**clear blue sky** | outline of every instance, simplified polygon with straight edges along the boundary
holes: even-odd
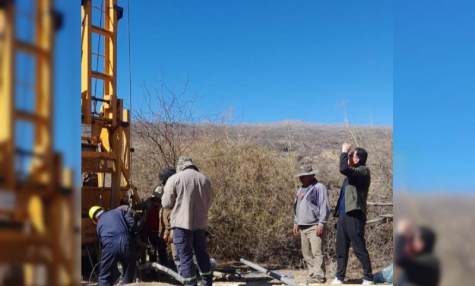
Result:
[[[347,102],[351,122],[358,124],[393,125],[392,91],[393,65],[392,6],[390,1],[357,1],[352,2],[304,1],[196,1],[155,1],[131,1],[132,81],[134,110],[144,105],[143,85],[157,86],[160,79],[178,90],[189,79],[191,92],[196,96],[195,110],[198,118],[215,119],[223,113],[233,109],[233,123],[246,122],[268,122],[284,120],[300,120],[319,123],[342,123],[344,118],[341,102]],[[57,35],[56,72],[56,109],[55,116],[56,145],[64,154],[66,163],[79,171],[80,99],[80,5],[56,1],[56,5],[64,14],[64,26]],[[119,25],[119,63],[118,72],[119,94],[129,106],[127,1],[120,0],[119,4],[125,8],[125,14]]]
[[[143,85],[154,86],[161,80],[178,90],[189,80],[191,92],[196,96],[195,110],[198,118],[211,119],[233,109],[233,123],[246,122],[267,122],[285,120],[300,120],[321,123],[342,123],[344,118],[341,102],[347,101],[350,118],[356,124],[392,125],[393,115],[392,94],[393,62],[392,7],[390,1],[196,1],[161,0],[157,1],[131,1],[131,21],[133,96],[133,109],[144,105]],[[125,7],[125,15],[120,24],[119,77],[119,89],[121,96],[128,100],[128,90],[127,1],[121,0],[120,4]]]
[[[132,52],[134,108],[143,104],[143,83],[152,86],[162,80],[179,88],[187,78],[191,82],[191,90],[199,95],[197,110],[204,118],[234,109],[234,122],[265,122],[288,119],[327,123],[342,123],[343,115],[339,105],[343,101],[349,102],[351,119],[356,123],[389,125],[393,124],[393,83],[394,87],[394,163],[394,180],[396,188],[422,191],[475,190],[474,173],[470,163],[471,145],[475,141],[473,109],[475,102],[475,29],[475,5],[469,1],[397,1],[394,5],[389,1],[195,1],[132,1]],[[66,161],[78,169],[79,141],[80,10],[78,6],[57,1],[57,6],[66,13],[65,25],[58,35],[57,74],[56,145],[65,152]],[[120,25],[119,78],[120,96],[128,100],[127,11]],[[127,8],[126,1],[120,3]]]
[[[186,1],[135,1],[131,0],[131,15],[133,94],[133,109],[144,105],[143,85],[156,86],[161,79],[172,87],[181,88],[187,79],[190,83],[190,89],[197,99],[195,109],[199,118],[215,119],[221,114],[233,109],[233,123],[246,122],[268,122],[284,120],[300,120],[321,123],[341,123],[344,117],[341,102],[347,102],[350,118],[356,124],[392,125],[392,89],[393,54],[392,31],[392,9],[390,1],[327,2],[323,1]],[[64,24],[56,39],[55,72],[55,146],[64,154],[65,164],[80,172],[80,48],[80,8],[78,3],[56,1],[56,7],[64,14]],[[128,64],[127,1],[120,0],[119,4],[125,8],[125,17],[120,23],[118,67],[119,94],[129,106]]]
[[[394,12],[395,17],[394,100],[394,142],[394,182],[397,189],[405,189],[413,191],[475,191],[475,173],[473,165],[473,148],[475,140],[475,108],[475,1],[434,1],[430,0],[410,1],[397,1]]]
[[[74,169],[77,178],[80,178],[80,137],[81,133],[80,118],[80,60],[80,29],[81,21],[79,0],[73,5],[67,1],[55,1],[57,9],[63,14],[63,25],[56,35],[55,72],[55,131],[55,147],[63,153],[65,164],[69,167]]]

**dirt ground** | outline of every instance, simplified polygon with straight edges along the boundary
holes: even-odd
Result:
[[[278,270],[279,273],[287,275],[294,278],[293,279],[301,285],[317,286],[322,285],[329,285],[332,278],[328,278],[327,283],[321,284],[314,283],[308,284],[306,282],[306,278],[307,272],[304,270]],[[286,285],[275,280],[267,282],[259,282],[255,281],[251,282],[236,282],[220,281],[216,281],[212,284],[215,286],[261,286],[282,285]],[[172,286],[173,284],[158,282],[142,282],[138,283],[127,284],[127,286]],[[348,286],[355,285],[360,285],[361,281],[357,279],[351,279],[346,281],[345,286],[346,285]],[[346,284],[347,283],[353,283],[351,284]]]

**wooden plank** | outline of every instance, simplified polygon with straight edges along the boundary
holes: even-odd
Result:
[[[370,206],[393,206],[393,203],[391,202],[392,203],[388,202],[367,202],[367,205]]]

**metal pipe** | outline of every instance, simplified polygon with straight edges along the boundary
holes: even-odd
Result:
[[[161,272],[162,272],[174,278],[175,280],[184,285],[185,283],[185,279],[180,275],[174,271],[169,268],[162,265],[158,263],[154,262],[152,263],[147,263],[142,266],[142,268],[144,268],[149,267]]]
[[[257,264],[241,258],[240,262],[259,272],[263,273],[272,278],[280,281],[290,286],[297,286],[298,284],[291,278],[287,276],[274,271],[269,270]]]

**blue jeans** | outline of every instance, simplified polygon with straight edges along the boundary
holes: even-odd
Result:
[[[181,276],[185,278],[185,286],[192,286],[197,285],[197,279],[195,265],[193,257],[195,255],[200,272],[202,278],[205,286],[212,286],[212,275],[210,262],[210,258],[207,252],[207,232],[204,230],[198,230],[194,231],[178,228],[173,228],[173,239],[180,262],[179,271]]]

